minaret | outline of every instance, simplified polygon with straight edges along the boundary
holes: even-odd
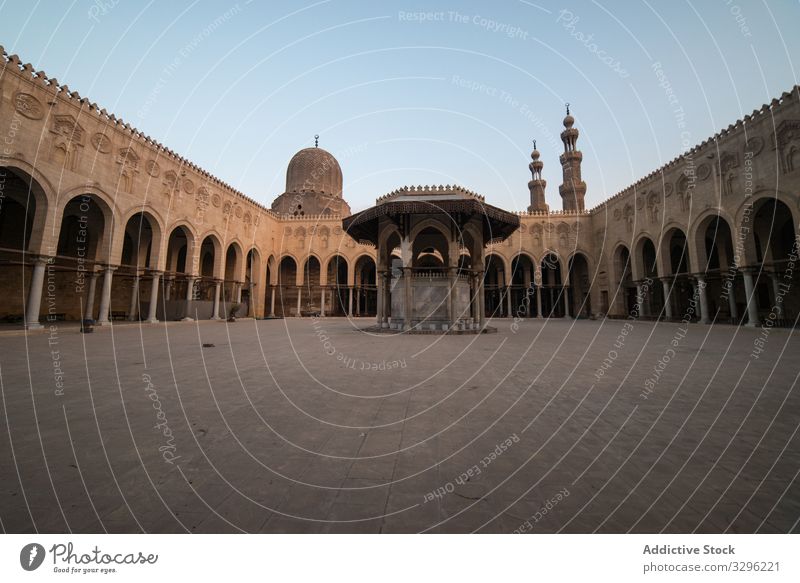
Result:
[[[565,151],[560,157],[563,174],[563,182],[559,187],[559,192],[562,198],[562,208],[566,211],[584,211],[584,199],[586,191],[586,185],[581,178],[581,171],[582,153],[576,147],[579,131],[573,127],[575,119],[569,114],[569,104],[566,105],[567,114],[563,121],[565,129],[561,134],[561,138],[564,145]]]
[[[539,160],[540,154],[536,147],[536,141],[532,140],[534,148],[531,154],[532,162],[528,165],[532,175],[532,179],[528,184],[531,204],[528,208],[528,212],[548,212],[549,208],[545,200],[545,193],[546,181],[542,179],[543,162]]]

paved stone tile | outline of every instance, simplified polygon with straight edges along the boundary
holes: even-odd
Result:
[[[373,336],[357,331],[370,321],[325,320],[330,346],[321,344],[309,320],[208,322],[148,326],[122,325],[85,335],[65,326],[59,344],[66,384],[63,396],[56,393],[46,335],[19,335],[0,334],[0,369],[3,381],[0,441],[0,520],[6,532],[343,532],[511,532],[528,523],[532,532],[785,532],[798,529],[800,498],[798,434],[800,395],[792,382],[800,371],[799,342],[788,330],[773,330],[767,350],[754,360],[750,355],[759,330],[694,325],[650,392],[644,388],[678,328],[670,324],[636,323],[623,347],[614,347],[621,321],[526,321],[514,332],[505,320],[494,321],[499,333],[485,336]],[[617,352],[611,365],[598,374],[611,349]],[[397,369],[381,365],[394,360],[405,364]]]

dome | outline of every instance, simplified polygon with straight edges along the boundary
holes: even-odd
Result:
[[[564,127],[568,129],[572,128],[574,124],[575,120],[573,116],[568,113],[564,119],[563,122]]]
[[[316,147],[302,149],[294,155],[288,165],[286,177],[286,193],[294,193],[315,192],[341,198],[343,181],[341,169],[337,160],[326,150]]]

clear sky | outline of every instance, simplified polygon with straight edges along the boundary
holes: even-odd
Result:
[[[539,140],[550,208],[561,208],[559,155],[564,103],[569,102],[579,130],[589,208],[680,154],[686,141],[696,144],[795,85],[800,65],[800,4],[796,1],[615,1],[554,3],[542,1],[430,1],[388,2],[344,0],[281,2],[83,0],[65,1],[0,1],[0,45],[236,187],[267,205],[283,191],[286,164],[296,150],[313,144],[313,134],[320,134],[320,146],[334,153],[343,168],[345,197],[355,211],[372,205],[375,198],[405,184],[460,184],[485,195],[490,203],[517,211],[527,207],[531,138]]]

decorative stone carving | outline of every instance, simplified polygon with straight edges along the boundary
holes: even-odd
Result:
[[[623,218],[625,221],[628,232],[632,231],[635,214],[635,210],[634,207],[631,203],[627,203],[624,207],[622,212],[623,214]]]
[[[180,182],[176,172],[172,170],[168,170],[164,175],[163,185],[165,186],[164,195],[172,199],[175,195],[179,195],[180,191]]]
[[[190,179],[186,178],[185,180],[184,178],[182,185],[184,193],[185,191],[187,194],[191,194],[194,192],[195,188],[194,184]]]
[[[237,204],[234,209],[234,213],[236,217],[237,218],[242,218],[243,214],[243,210],[241,206]]]
[[[781,166],[784,173],[792,172],[797,169],[800,162],[800,120],[784,120],[778,127],[776,131],[776,143],[781,161]]]
[[[676,187],[678,199],[679,200],[682,212],[687,212],[691,205],[691,192],[693,189],[693,183],[684,173],[678,180]]]
[[[70,115],[56,115],[53,119],[53,124],[50,131],[53,135],[50,153],[50,160],[56,164],[70,171],[74,171],[77,167],[79,152],[83,145],[85,133],[84,129],[76,122],[75,118]]]
[[[707,179],[711,174],[711,167],[706,163],[702,163],[697,169],[697,178],[703,181]]]
[[[14,106],[16,111],[21,115],[27,118],[35,120],[41,120],[44,116],[44,107],[40,101],[37,98],[30,94],[22,92],[17,92],[14,97]]]
[[[91,137],[91,142],[95,149],[99,152],[105,154],[111,152],[112,148],[112,144],[110,139],[105,134],[101,133],[96,133]]]
[[[765,144],[764,139],[758,136],[755,136],[748,139],[745,144],[744,150],[745,156],[750,156],[754,157],[759,155],[763,149]]]
[[[615,208],[613,212],[613,218],[616,220],[620,220],[622,216],[622,212],[620,208]]]
[[[133,193],[133,183],[135,175],[138,174],[139,157],[131,147],[122,148],[118,151],[116,161],[120,166],[120,187],[126,192]]]
[[[149,176],[154,177],[158,177],[160,174],[160,168],[158,164],[153,160],[149,160],[144,164],[145,171]]]
[[[673,184],[670,182],[668,182],[664,184],[664,198],[668,198],[673,194],[674,190]]]
[[[660,207],[660,200],[658,194],[653,191],[648,194],[647,199],[647,205],[648,215],[649,221],[653,224],[657,224],[659,219]]]
[[[217,208],[219,208],[220,207],[222,203],[222,199],[220,195],[216,193],[214,193],[211,198],[212,205]]]

